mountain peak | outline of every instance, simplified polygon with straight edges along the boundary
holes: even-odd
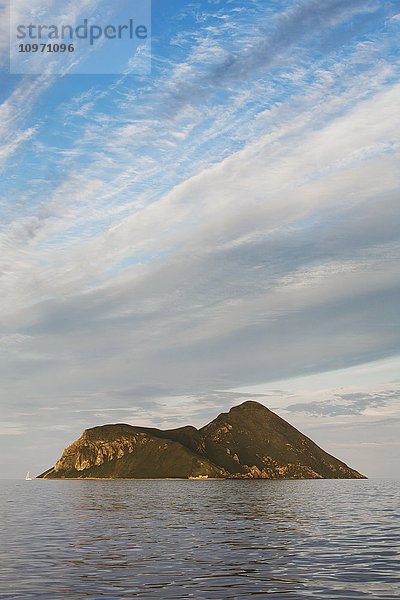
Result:
[[[252,400],[247,400],[242,403],[233,407],[229,411],[229,413],[246,412],[252,412],[256,411],[265,413],[266,414],[271,412],[266,406],[256,401]]]
[[[239,409],[244,409],[251,408],[255,409],[268,410],[264,405],[256,401],[252,400],[246,400],[240,404],[231,408],[229,412],[238,410]]]

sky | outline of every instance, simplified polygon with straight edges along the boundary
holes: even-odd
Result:
[[[250,398],[263,403],[341,460],[370,477],[400,477],[400,332],[399,327],[400,245],[399,170],[400,158],[399,5],[396,1],[366,0],[200,0],[196,2],[153,0],[151,8],[151,70],[134,68],[134,58],[115,45],[115,75],[54,73],[43,58],[40,74],[10,74],[7,5],[1,5],[0,56],[0,370],[1,376],[0,477],[24,477],[28,468],[33,476],[50,467],[85,428],[115,422],[166,428],[190,424],[201,427],[221,412]],[[102,0],[71,0],[62,4],[77,19],[105,10]],[[18,12],[32,4],[45,15],[45,1],[12,0],[12,9]]]

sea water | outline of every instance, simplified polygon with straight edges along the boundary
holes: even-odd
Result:
[[[294,600],[308,598],[349,600],[354,598],[390,600],[400,598],[400,483],[393,480],[108,480],[1,481],[0,599],[52,600],[149,598],[170,599],[240,599],[257,598]]]

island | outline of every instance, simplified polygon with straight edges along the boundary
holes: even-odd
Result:
[[[167,430],[121,424],[110,424],[86,429],[80,438],[65,449],[61,457],[54,466],[37,477],[44,479],[94,478],[99,479],[136,479],[171,478],[204,480],[212,478],[229,479],[360,479],[365,477],[325,451],[279,416],[258,402],[247,401],[217,416],[214,420],[200,429],[190,426]]]

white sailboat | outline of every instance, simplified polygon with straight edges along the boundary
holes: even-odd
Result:
[[[30,476],[29,470],[26,475],[25,480],[32,480],[32,478]]]

